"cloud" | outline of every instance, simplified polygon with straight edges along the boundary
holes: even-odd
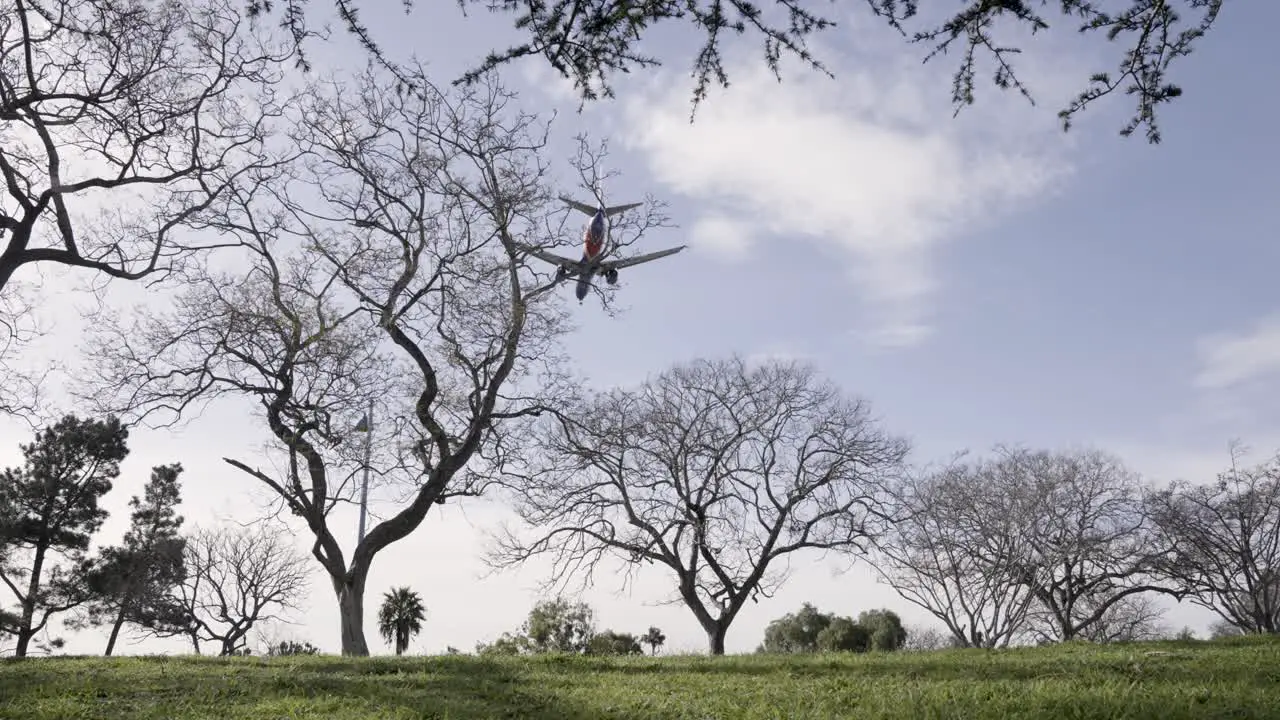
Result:
[[[880,327],[863,335],[898,345],[916,344],[928,335],[928,301],[937,289],[930,262],[939,245],[1003,216],[1023,201],[1040,195],[1069,169],[1062,155],[1068,141],[1049,122],[1026,122],[1026,110],[1018,111],[1016,98],[987,95],[983,105],[951,119],[943,73],[931,65],[926,72],[901,51],[893,62],[863,60],[836,68],[837,81],[810,71],[785,70],[782,84],[754,56],[729,72],[734,84],[726,91],[713,93],[699,108],[695,122],[689,123],[689,87],[659,76],[646,89],[637,88],[625,110],[626,143],[644,156],[656,181],[693,200],[706,213],[697,223],[712,251],[740,260],[746,240],[727,241],[726,216],[736,225],[752,227],[772,245],[804,241],[835,247],[845,258],[860,295]]]
[[[720,214],[714,213],[698,218],[691,229],[690,235],[693,249],[698,251],[707,250],[720,259],[730,261],[739,261],[745,259],[749,254],[753,239],[754,230],[750,224]]]
[[[1273,313],[1256,322],[1251,330],[1240,334],[1222,333],[1203,337],[1197,341],[1197,352],[1200,362],[1200,369],[1193,381],[1196,388],[1207,390],[1220,390],[1280,372],[1280,313]]]
[[[756,365],[771,362],[796,362],[805,363],[817,360],[814,356],[787,343],[775,342],[764,346],[760,349],[746,356],[745,362],[750,365]]]
[[[559,73],[542,61],[541,57],[536,57],[531,61],[522,62],[518,64],[518,77],[526,85],[535,91],[540,93],[557,105],[572,105],[575,109],[580,102],[580,96],[572,81]]]

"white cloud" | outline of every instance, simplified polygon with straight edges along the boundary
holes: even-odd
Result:
[[[659,77],[627,104],[627,143],[643,153],[656,180],[697,202],[708,214],[698,221],[708,238],[724,238],[706,228],[720,228],[726,211],[776,244],[804,240],[833,246],[847,258],[861,295],[881,327],[867,334],[901,345],[920,341],[927,333],[927,301],[936,288],[930,261],[939,244],[999,217],[1023,200],[1042,194],[1050,182],[1068,170],[1059,152],[1067,142],[1039,109],[1034,111],[1041,122],[1028,123],[1015,98],[987,95],[983,105],[952,119],[946,103],[945,75],[932,66],[923,72],[913,63],[863,62],[836,69],[837,81],[806,71],[786,71],[781,85],[755,57],[729,73],[734,82],[727,91],[714,93],[699,109],[695,122],[689,123],[689,87]]]
[[[746,363],[751,365],[769,362],[811,362],[816,359],[812,354],[798,349],[787,343],[771,343],[748,355],[745,359]]]
[[[1200,361],[1200,369],[1193,382],[1197,388],[1209,390],[1221,390],[1255,379],[1280,372],[1280,312],[1261,318],[1249,332],[1237,334],[1225,333],[1208,336],[1197,341],[1197,351]]]
[[[752,245],[754,230],[749,224],[720,214],[708,214],[697,219],[689,232],[694,251],[707,250],[720,259],[732,262],[746,259]]]
[[[572,105],[575,109],[580,102],[579,92],[575,89],[573,82],[548,66],[538,58],[536,62],[523,62],[518,64],[518,73],[521,80],[534,90],[541,93],[554,103],[567,106]]]

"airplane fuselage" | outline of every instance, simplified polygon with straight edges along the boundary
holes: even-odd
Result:
[[[598,209],[584,232],[584,239],[585,249],[584,260],[590,261],[598,258],[603,250],[607,232],[606,219],[603,209]]]
[[[584,252],[575,288],[575,296],[580,301],[584,300],[591,286],[591,282],[597,269],[594,261],[600,257],[604,248],[607,231],[605,212],[602,208],[597,210],[584,232]]]

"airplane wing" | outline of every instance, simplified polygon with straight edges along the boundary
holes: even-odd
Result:
[[[658,259],[664,257],[672,255],[679,252],[688,246],[682,246],[615,261],[606,262],[601,264],[602,268],[620,269]]]
[[[605,209],[606,216],[612,216],[633,208],[640,207],[644,203],[632,203],[628,204],[610,207]]]
[[[561,195],[560,199],[572,208],[590,216],[595,214],[597,208],[574,200],[567,196]]]
[[[521,249],[552,265],[561,266],[575,267],[580,263],[573,259],[523,244],[517,244]]]

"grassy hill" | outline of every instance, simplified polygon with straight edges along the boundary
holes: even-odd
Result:
[[[0,718],[7,720],[131,719],[144,720],[325,718],[335,720],[411,718],[528,718],[532,720],[603,720],[609,718],[686,718],[690,720],[844,718],[862,720],[952,718],[1048,719],[1097,718],[1223,719],[1280,718],[1280,638],[1235,638],[1211,642],[1170,642],[1104,646],[1078,644],[999,651],[966,650],[859,655],[626,658],[555,657],[486,659],[468,656],[351,659],[336,657],[214,659],[191,657],[101,658],[38,658],[0,663]]]

